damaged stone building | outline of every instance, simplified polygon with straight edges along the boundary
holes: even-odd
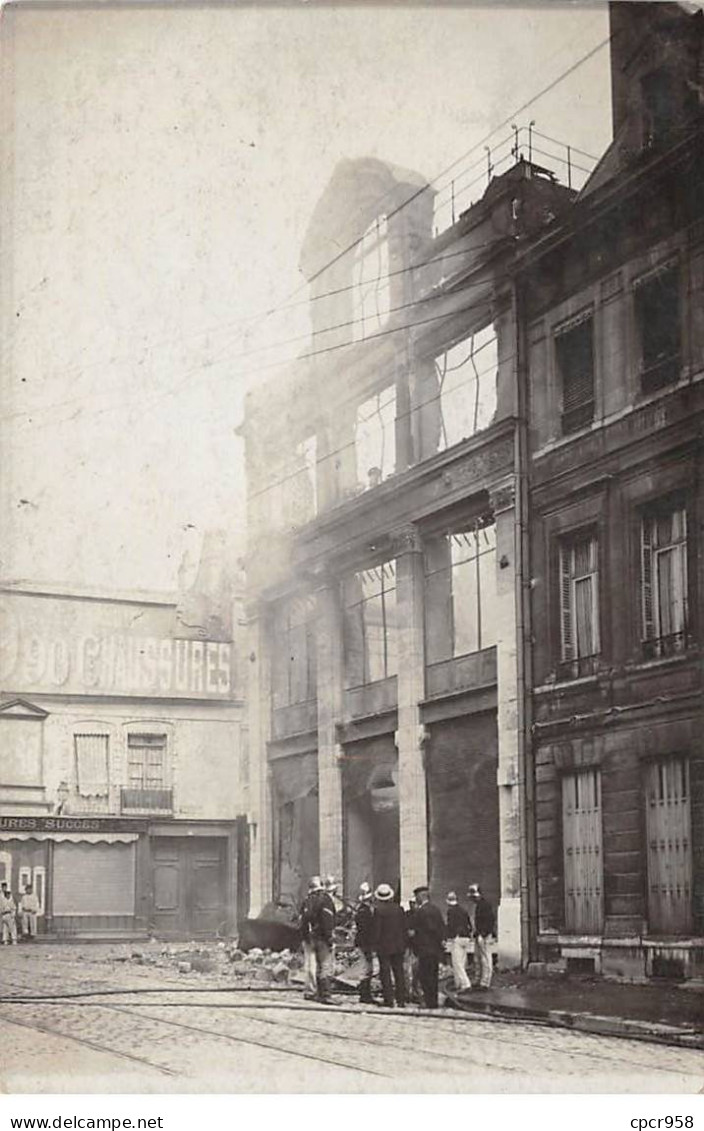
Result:
[[[617,3],[610,8],[614,141],[577,191],[569,148],[557,176],[539,163],[544,135],[515,129],[510,151],[489,153],[485,186],[463,210],[445,207],[419,175],[369,159],[340,164],[312,216],[300,260],[310,288],[311,343],[287,373],[249,393],[244,426],[248,478],[252,879],[254,908],[273,897],[297,901],[311,872],[333,872],[352,899],[361,880],[397,884],[404,900],[425,880],[438,901],[475,879],[498,906],[500,961],[540,960],[635,977],[699,969],[704,931],[704,756],[702,748],[701,566],[704,228],[702,216],[703,16],[685,5]]]
[[[505,172],[492,178],[481,199],[439,234],[434,234],[434,191],[415,174],[368,159],[340,164],[311,219],[300,263],[310,284],[312,345],[286,375],[250,393],[244,426],[249,494],[250,698],[252,777],[259,772],[257,834],[251,851],[254,900],[301,898],[309,874],[321,870],[342,878],[345,894],[353,897],[361,881],[392,883],[407,898],[417,884],[428,881],[437,899],[476,880],[499,908],[500,946],[507,961],[521,954],[524,752],[522,713],[523,535],[519,481],[526,440],[518,425],[518,328],[511,272],[520,246],[568,208],[575,194],[516,152]]]

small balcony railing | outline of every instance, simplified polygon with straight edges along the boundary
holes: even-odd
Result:
[[[154,788],[122,788],[120,796],[120,806],[122,814],[129,813],[133,814],[142,813],[169,813],[173,811],[173,793],[172,789]]]
[[[642,653],[645,660],[658,659],[677,655],[686,651],[688,641],[685,631],[647,640],[642,642]]]

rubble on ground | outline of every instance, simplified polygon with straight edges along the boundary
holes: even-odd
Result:
[[[189,975],[199,980],[208,975],[208,981],[243,986],[251,985],[302,986],[304,980],[302,951],[288,948],[278,950],[256,947],[244,951],[239,945],[239,940],[215,941],[166,942],[154,939],[139,945],[115,947],[103,961],[172,971],[179,975]],[[335,977],[341,988],[355,989],[364,973],[364,965],[357,950],[351,947],[335,947]]]

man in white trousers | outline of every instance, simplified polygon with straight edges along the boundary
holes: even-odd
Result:
[[[467,910],[459,904],[458,898],[455,892],[451,890],[446,897],[447,911],[446,915],[448,948],[450,955],[456,992],[470,989],[471,984],[466,969],[471,936],[469,916]]]

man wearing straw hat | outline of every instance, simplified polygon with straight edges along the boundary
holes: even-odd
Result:
[[[377,887],[375,894],[376,905],[374,915],[374,927],[373,931],[374,947],[379,960],[384,1004],[391,1009],[394,1005],[394,997],[398,1007],[404,1007],[406,1003],[406,991],[404,971],[404,959],[407,942],[406,915],[402,907],[394,898],[394,890],[390,885],[383,883]]]

